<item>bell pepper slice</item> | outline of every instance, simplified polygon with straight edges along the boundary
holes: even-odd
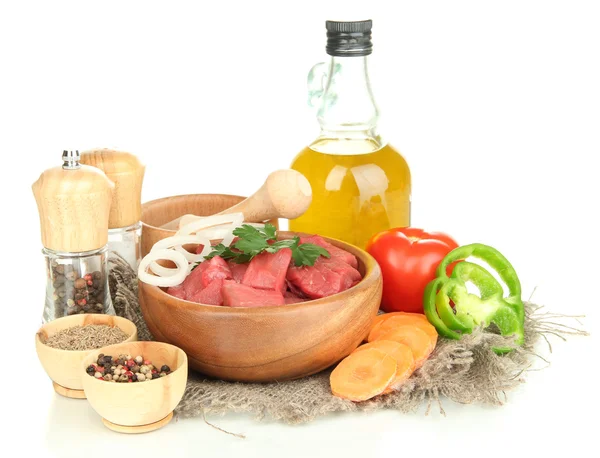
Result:
[[[524,308],[521,296],[521,285],[514,269],[505,257],[494,248],[481,244],[472,244],[457,248],[451,252],[442,260],[436,272],[437,278],[427,286],[424,296],[424,311],[428,319],[436,328],[441,335],[453,339],[460,339],[463,333],[470,333],[477,326],[489,327],[492,323],[496,325],[502,335],[508,336],[514,335],[516,344],[522,345],[524,338]],[[477,264],[465,260],[472,256],[478,258],[488,263],[498,274],[507,285],[510,294],[505,299],[502,286],[488,270]],[[479,290],[479,296],[468,292],[466,282],[472,282]],[[497,353],[504,353],[510,351],[509,347],[494,348]],[[461,260],[455,265],[449,277],[447,273],[447,266]],[[450,301],[454,304],[453,308]]]

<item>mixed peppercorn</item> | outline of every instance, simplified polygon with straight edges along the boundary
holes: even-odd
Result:
[[[87,367],[86,371],[90,376],[107,381],[124,383],[141,382],[151,380],[168,375],[171,371],[168,365],[163,365],[159,368],[154,366],[150,360],[146,359],[139,355],[134,358],[130,355],[126,354],[121,354],[116,360],[111,356],[99,354],[96,364],[92,364]]]
[[[103,313],[106,296],[105,283],[103,274],[99,271],[95,271],[86,274],[81,277],[73,266],[69,264],[59,264],[54,261],[50,275],[54,291],[52,295],[55,309],[54,317],[59,318],[63,316],[68,316],[76,314],[91,313]]]

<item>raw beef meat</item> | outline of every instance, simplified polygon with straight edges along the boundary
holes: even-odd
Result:
[[[285,301],[283,296],[280,291],[264,290],[259,290],[243,284],[239,284],[232,281],[225,281],[222,288],[223,302],[225,306],[240,307],[256,307],[265,306],[284,305]]]
[[[178,285],[180,286],[169,287],[166,292],[171,295],[180,299],[181,299],[185,300],[186,298],[185,289],[184,291],[183,285]]]
[[[272,290],[283,293],[286,288],[286,273],[292,257],[292,251],[288,248],[284,248],[274,253],[270,253],[264,252],[254,257],[250,263],[247,270],[244,275],[242,283],[257,289]]]
[[[223,298],[222,293],[223,279],[218,278],[214,280],[203,289],[194,295],[188,298],[189,301],[195,302],[203,304],[214,305],[223,305]]]
[[[224,259],[219,256],[215,256],[208,261],[204,261],[202,264],[208,263],[208,267],[202,272],[202,283],[203,287],[207,287],[213,280],[218,279],[233,279],[231,268],[230,270],[228,263]]]
[[[341,292],[353,286],[360,277],[360,273],[346,263],[338,261],[331,262],[331,260],[322,257],[317,259],[314,266],[290,267],[287,274],[287,279],[307,297],[314,299],[325,297]]]
[[[230,269],[232,273],[233,278],[237,283],[241,283],[244,275],[246,271],[248,268],[248,264],[239,264],[229,260],[228,264]]]
[[[330,254],[332,259],[336,259],[341,260],[345,262],[355,268],[359,266],[356,257],[350,253],[340,248],[336,247],[328,242],[320,236],[315,235],[308,237],[301,237],[300,240],[301,243],[311,243],[322,247],[326,249]]]

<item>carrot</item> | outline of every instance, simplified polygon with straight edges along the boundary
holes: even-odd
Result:
[[[383,393],[386,394],[399,388],[412,374],[415,368],[414,358],[411,349],[406,345],[398,342],[387,340],[379,340],[360,346],[353,352],[355,353],[364,351],[373,348],[379,349],[390,356],[396,361],[397,365],[396,375],[390,384]]]
[[[390,318],[398,316],[409,316],[420,319],[428,323],[428,321],[425,315],[419,313],[399,312],[392,312],[388,313],[385,313],[377,315],[374,320],[371,326],[371,333],[384,322]]]
[[[415,362],[415,369],[420,368],[433,351],[435,347],[435,342],[425,331],[413,325],[404,325],[395,328],[392,330],[380,336],[378,340],[390,340],[402,343],[410,347],[412,351]]]
[[[336,396],[357,402],[367,400],[384,392],[396,376],[397,364],[394,358],[377,348],[370,348],[359,352],[353,353],[340,362],[330,375],[330,382],[332,393]]]
[[[397,315],[381,322],[378,326],[372,329],[368,337],[368,343],[377,340],[382,335],[398,327],[405,325],[410,325],[418,327],[427,333],[434,342],[434,344],[437,343],[438,334],[434,326],[429,323],[426,319],[424,320],[415,316],[416,314],[407,314],[403,315]]]

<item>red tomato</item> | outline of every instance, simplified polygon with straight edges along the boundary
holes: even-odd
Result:
[[[435,278],[435,271],[442,260],[449,252],[458,247],[457,242],[447,234],[432,232],[426,232],[421,229],[409,228],[396,228],[381,232],[373,236],[367,244],[366,250],[373,256],[381,267],[383,278],[383,294],[381,308],[386,312],[405,311],[403,312],[423,313],[423,296],[426,285]]]

